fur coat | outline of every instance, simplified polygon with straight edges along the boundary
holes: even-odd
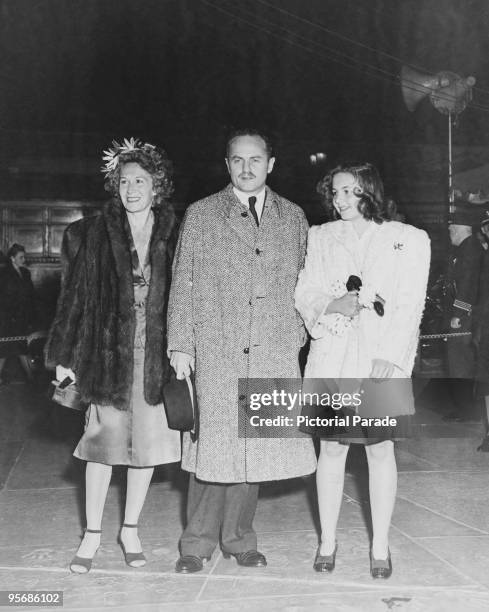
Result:
[[[360,249],[360,242],[350,222],[339,220],[310,228],[305,265],[300,274],[295,294],[296,306],[303,318],[312,338],[305,374],[306,378],[369,378],[374,358],[385,360],[395,364],[394,378],[410,378],[416,353],[420,323],[425,301],[430,261],[430,241],[425,231],[394,221],[370,226],[370,233],[364,236],[364,249]],[[385,302],[385,314],[381,317],[371,308],[363,308],[354,320],[337,313],[325,314],[328,303],[346,292],[346,282],[351,274],[361,278],[363,284],[359,300],[365,287],[365,295],[381,296]],[[410,414],[415,410],[412,400],[410,405],[404,405],[402,414]]]
[[[56,314],[46,347],[46,359],[48,366],[53,367],[58,364],[74,370],[83,401],[109,404],[123,410],[127,409],[131,393],[133,373],[133,355],[135,328],[134,292],[131,255],[127,234],[131,231],[122,203],[118,199],[105,203],[100,214],[82,219],[68,226],[64,234],[61,257],[62,267],[61,291],[59,296]],[[171,275],[171,264],[177,236],[176,220],[172,209],[167,207],[156,211],[149,250],[151,277],[146,307],[146,336],[144,374],[144,397],[149,404],[156,405],[162,401],[162,390],[169,377],[170,368],[167,356],[166,325],[166,307]]]

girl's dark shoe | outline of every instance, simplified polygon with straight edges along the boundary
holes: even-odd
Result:
[[[382,560],[374,559],[371,551],[370,554],[370,571],[372,578],[377,579],[387,579],[391,576],[392,572],[392,566],[390,550],[388,550],[388,554],[387,559]]]
[[[318,549],[315,560],[313,565],[313,569],[318,572],[326,572],[331,573],[335,568],[335,562],[338,545],[336,541],[334,552],[330,555],[320,555],[320,546]]]

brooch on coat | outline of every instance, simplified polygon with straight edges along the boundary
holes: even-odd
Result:
[[[402,250],[404,246],[403,243],[399,243],[397,242],[392,246],[394,246],[394,250]]]

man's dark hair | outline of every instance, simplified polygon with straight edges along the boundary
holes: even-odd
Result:
[[[226,145],[226,158],[229,158],[229,152],[230,146],[233,140],[240,137],[244,136],[248,136],[259,137],[264,141],[267,154],[270,159],[273,155],[273,149],[271,141],[269,137],[265,134],[259,130],[254,128],[244,128],[235,130],[229,134]]]

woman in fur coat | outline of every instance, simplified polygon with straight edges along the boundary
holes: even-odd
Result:
[[[119,538],[127,565],[140,568],[146,562],[137,533],[138,521],[155,465],[180,461],[180,433],[168,429],[161,391],[169,376],[166,343],[166,309],[174,247],[177,236],[175,216],[167,200],[172,190],[172,165],[165,152],[152,145],[131,139],[104,152],[105,187],[112,195],[112,200],[105,204],[100,214],[72,223],[65,231],[62,249],[62,282],[56,315],[47,345],[47,362],[56,368],[57,379],[61,381],[68,376],[76,382],[84,401],[88,403],[85,432],[74,452],[75,456],[86,461],[86,529],[81,543],[69,569],[76,573],[87,573],[100,543],[102,516],[113,465],[128,466],[125,515]]]
[[[315,571],[330,572],[334,569],[337,548],[336,529],[343,491],[345,464],[350,442],[365,444],[369,470],[369,485],[373,535],[370,557],[370,570],[373,578],[388,578],[393,572],[387,538],[396,494],[397,476],[393,440],[407,436],[409,429],[409,416],[415,411],[410,378],[417,346],[418,330],[424,305],[430,258],[429,240],[425,232],[394,220],[393,204],[384,199],[382,183],[377,171],[371,164],[338,166],[326,176],[318,187],[337,220],[310,229],[305,264],[296,287],[296,306],[304,320],[312,339],[305,374],[306,379],[327,379],[326,387],[342,392],[342,404],[323,409],[326,420],[318,427],[315,421],[309,431],[321,437],[317,476],[317,485],[322,534],[314,565]],[[359,392],[360,403],[351,397],[354,392]],[[368,379],[383,379],[385,382],[370,383]],[[304,381],[314,386],[320,381]],[[359,417],[373,419],[357,421]]]

